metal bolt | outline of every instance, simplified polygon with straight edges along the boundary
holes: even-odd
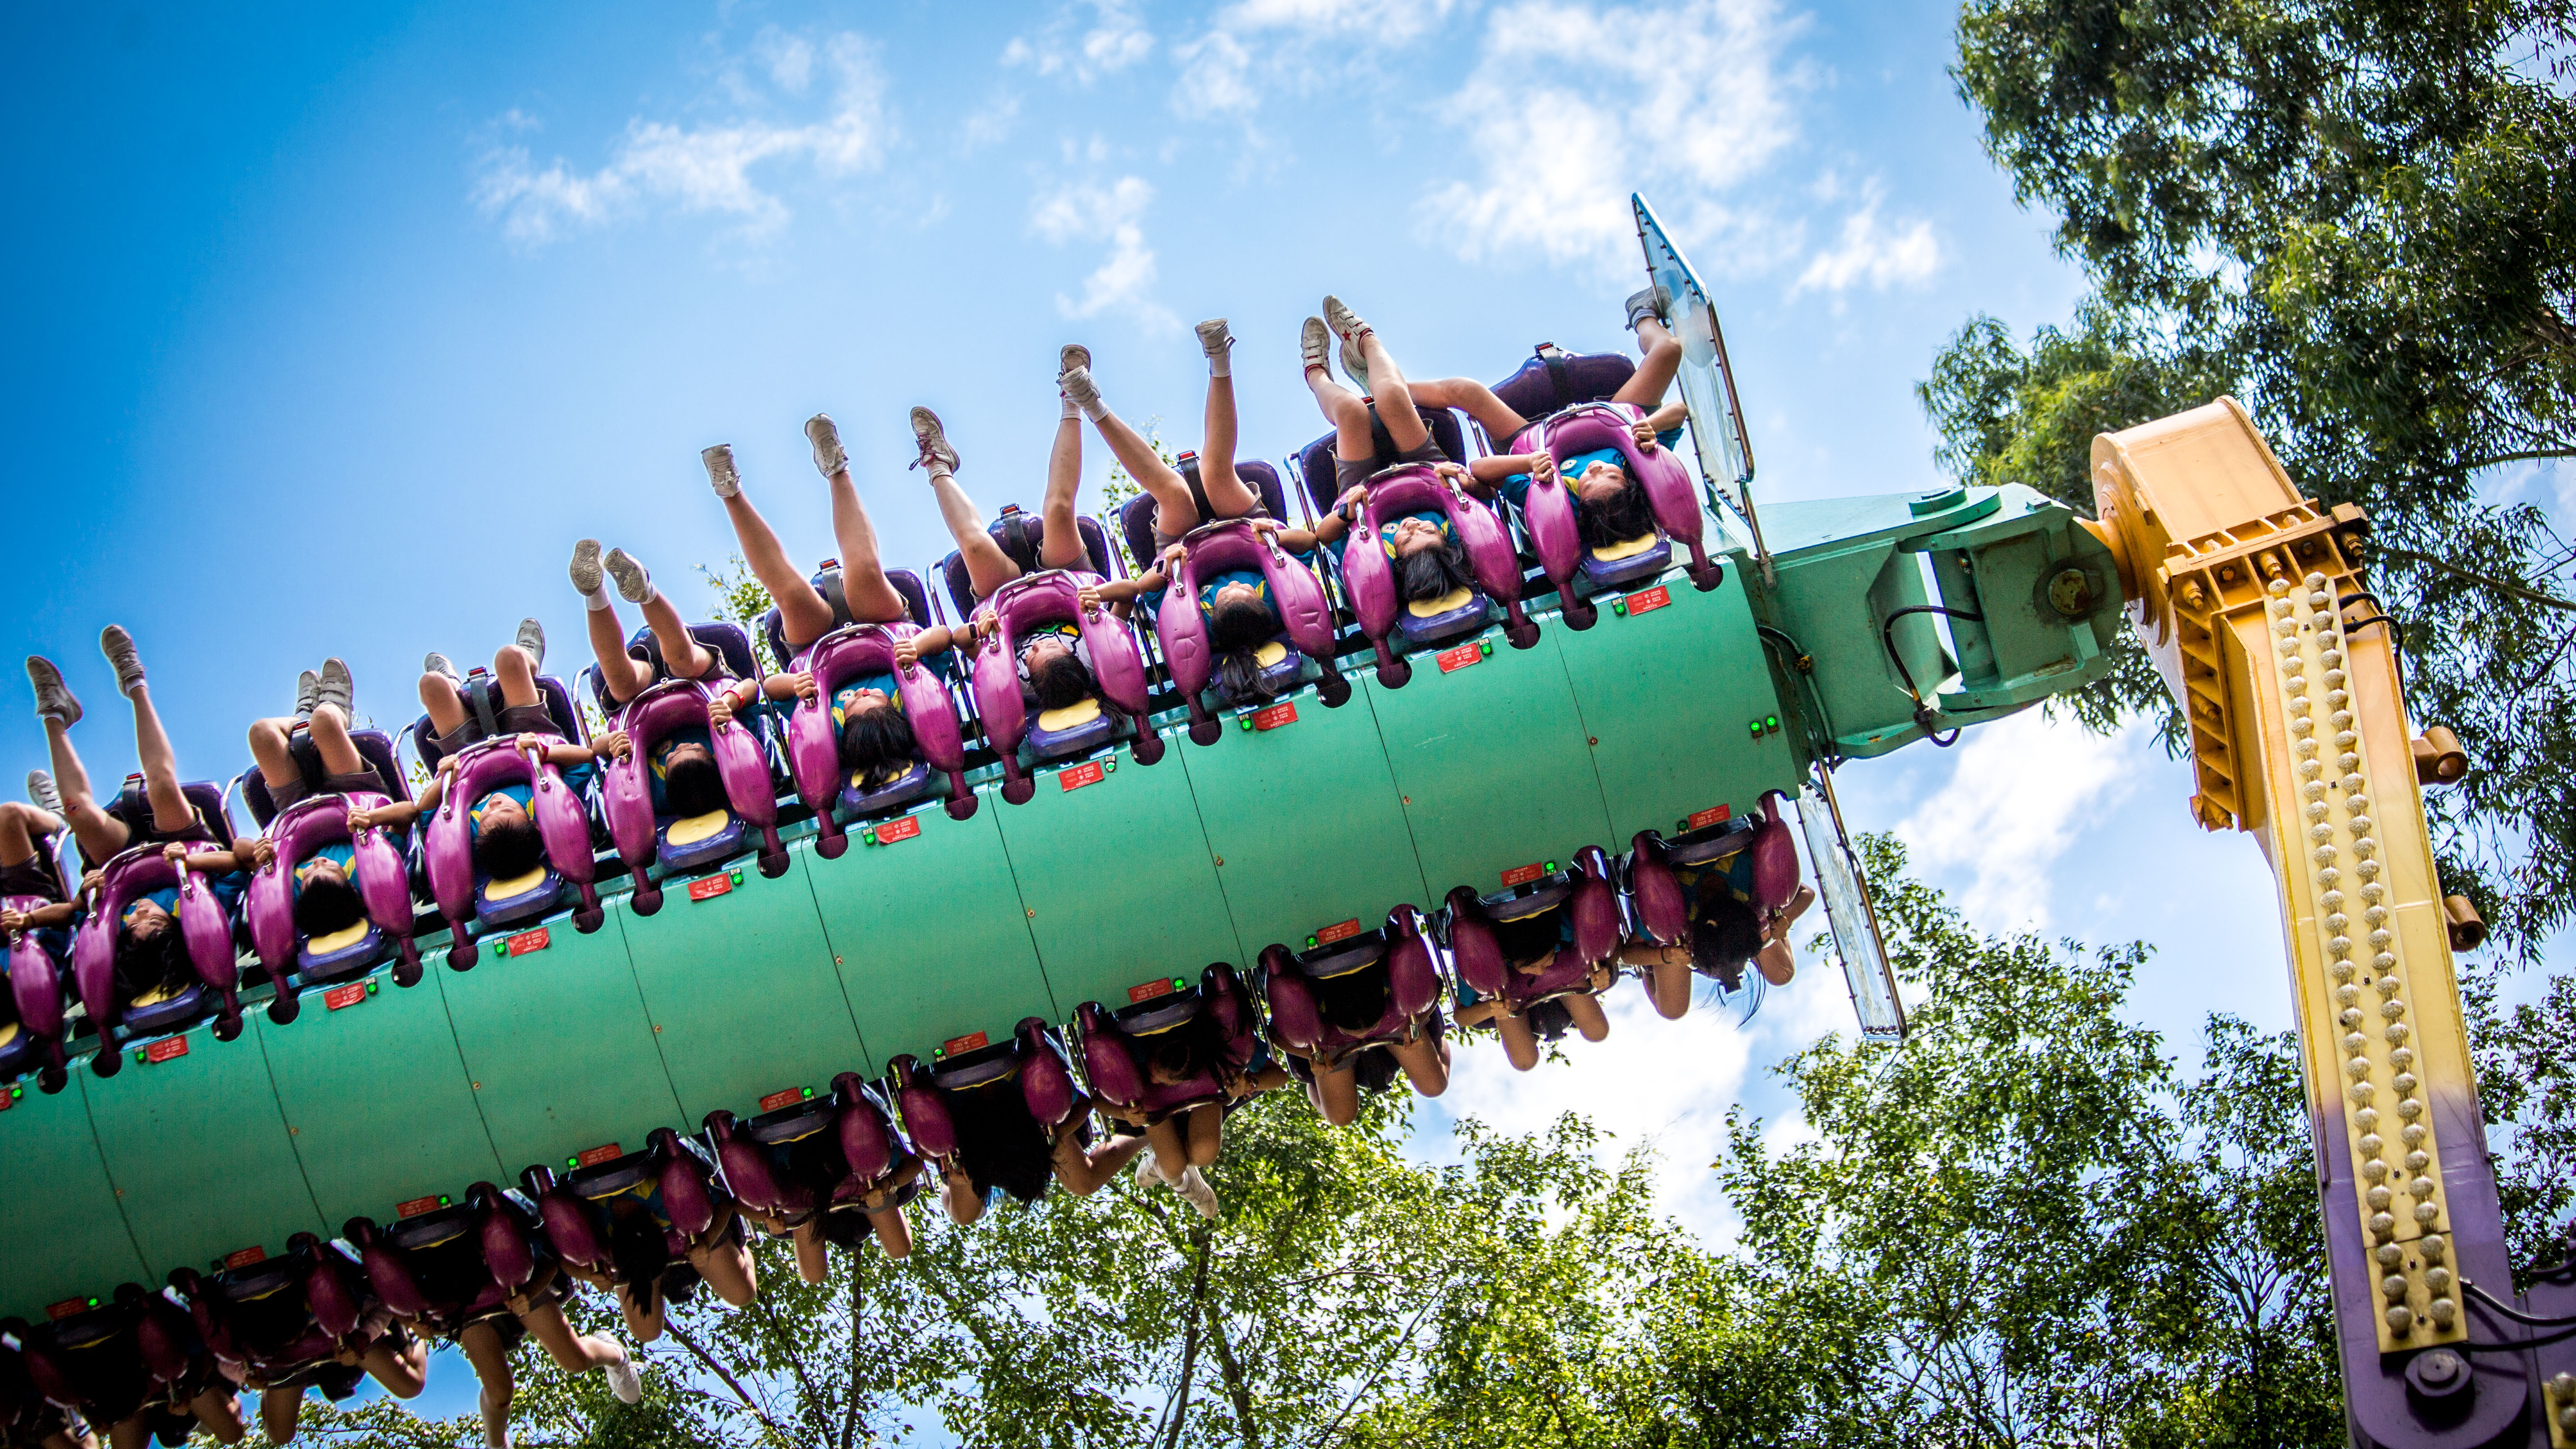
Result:
[[[2054,575],[2048,584],[2047,595],[2051,606],[2063,616],[2072,619],[2090,612],[2095,602],[2095,594],[2091,581],[2080,568],[2066,568]]]

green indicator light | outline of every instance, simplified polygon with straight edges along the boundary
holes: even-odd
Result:
[[[1558,864],[1552,860],[1545,863],[1545,870],[1551,874],[1555,873],[1558,869]]]
[[[439,1202],[442,1207],[451,1205],[451,1199],[446,1195],[440,1195]]]
[[[376,979],[371,977],[367,983],[367,994],[372,995],[377,994],[381,983]]]
[[[1113,754],[1103,762],[1104,773],[1114,773],[1117,768],[1117,757]]]
[[[814,1094],[813,1089],[809,1086],[801,1088],[801,1094],[803,1099],[811,1099]]]
[[[1174,978],[1173,983],[1173,987],[1176,991],[1187,989],[1187,983],[1185,979],[1181,978]]]
[[[1615,601],[1612,606],[1614,614],[1624,616],[1627,612],[1624,600],[1619,601]]]
[[[1780,726],[1779,719],[1775,716],[1768,716],[1764,722],[1766,730],[1777,730]]]
[[[1494,647],[1490,638],[1479,642],[1480,655],[1489,657],[1494,653]]]
[[[1248,732],[1255,726],[1253,720],[1249,714],[1238,714],[1240,728]]]
[[[1308,947],[1313,948],[1319,946],[1319,938],[1311,934],[1308,939]]]
[[[97,1297],[92,1297],[87,1300],[87,1305],[91,1308],[96,1308],[100,1306],[100,1301]]]
[[[567,1157],[567,1170],[577,1169],[578,1161],[577,1157]]]
[[[1758,720],[1750,723],[1749,730],[1752,737],[1759,738],[1763,732],[1763,725]]]
[[[508,941],[504,940],[495,944],[494,948],[496,957],[505,958],[509,955]]]

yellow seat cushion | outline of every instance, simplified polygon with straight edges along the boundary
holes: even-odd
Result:
[[[1037,727],[1050,732],[1062,732],[1100,719],[1102,712],[1098,698],[1086,698],[1073,705],[1062,708],[1042,710],[1037,717]]]
[[[487,882],[482,896],[486,901],[505,900],[533,891],[543,884],[546,869],[541,866],[522,875],[507,879],[494,879]]]
[[[4,1047],[16,1039],[20,1032],[20,1026],[17,1022],[0,1023],[0,1047]]]
[[[1613,562],[1634,556],[1649,550],[1658,542],[1658,534],[1651,532],[1645,535],[1620,542],[1605,548],[1599,548],[1592,551],[1593,557],[1604,562]]]
[[[1433,617],[1465,606],[1473,600],[1473,591],[1465,586],[1437,599],[1427,601],[1417,600],[1408,602],[1408,610],[1416,617]]]
[[[666,834],[666,841],[673,846],[682,846],[708,839],[725,829],[732,819],[729,810],[719,809],[699,815],[677,819],[670,826]]]
[[[172,999],[180,992],[176,989],[157,989],[134,998],[129,1004],[129,1009],[140,1009],[162,1004]]]
[[[307,947],[314,954],[326,954],[358,944],[366,935],[371,928],[370,922],[362,918],[359,922],[334,933],[308,938]]]
[[[1260,668],[1268,668],[1281,662],[1287,657],[1288,651],[1285,645],[1274,639],[1259,646],[1254,652],[1255,661]]]

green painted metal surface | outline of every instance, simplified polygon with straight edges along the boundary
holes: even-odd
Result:
[[[1747,569],[1731,566],[1719,587],[1703,594],[1678,575],[1660,585],[1670,601],[1658,607],[1646,589],[1618,597],[1648,606],[1641,612],[1616,612],[1602,599],[1592,629],[1566,635],[1559,648],[1586,730],[1611,826],[1602,846],[1616,854],[1643,828],[1673,833],[1676,820],[1721,805],[1741,814],[1767,790],[1797,791],[1803,763],[1793,747],[1792,717],[1783,714],[1746,590]]]
[[[120,1281],[152,1278],[126,1227],[120,1205],[100,1158],[81,1082],[76,1081],[63,1092],[45,1097],[30,1084],[23,1098],[0,1116],[0,1162],[5,1162],[6,1191],[0,1191],[0,1240],[10,1244],[0,1276],[8,1292],[0,1310],[38,1318],[46,1305],[84,1294],[103,1294]]]
[[[1385,695],[1369,678],[1354,675],[1352,696],[1339,709],[1326,709],[1310,690],[1285,701],[1295,718],[1268,730],[1245,730],[1232,721],[1217,743],[1202,748],[1177,738],[1174,748],[1187,770],[1209,851],[1217,866],[1237,937],[1251,956],[1273,942],[1301,946],[1318,929],[1354,918],[1374,930],[1397,903],[1428,904],[1433,896],[1410,849],[1409,828],[1379,734],[1378,703]],[[1205,963],[1174,960],[1166,974],[1193,976]]]
[[[445,970],[443,955],[425,958],[447,1008],[475,1097],[500,1161],[513,1173],[531,1162],[560,1163],[568,1156],[609,1142],[640,1149],[650,1128],[685,1122],[659,1051],[627,951],[629,933],[657,928],[658,921],[635,919],[625,898],[609,904],[603,928],[589,936],[577,935],[562,917],[550,922],[546,949],[495,960],[489,951],[473,970],[461,974]],[[670,915],[691,906],[682,889],[666,890],[662,911]]]
[[[772,881],[746,862],[723,877],[731,889],[697,901],[675,880],[666,891],[662,912],[650,921],[630,922],[625,944],[666,1071],[681,1104],[683,1126],[693,1127],[717,1107],[753,1116],[759,1098],[783,1087],[815,1084],[811,1063],[856,1063],[859,1037],[801,861],[811,853],[809,842],[798,843],[788,872]]]
[[[926,1055],[944,1041],[981,1032],[998,1041],[1029,1014],[1060,1020],[1070,1013],[1048,990],[997,821],[1003,805],[989,793],[971,820],[953,822],[935,805],[905,819],[920,834],[871,848],[853,831],[849,850],[835,862],[800,853],[799,859],[860,1026],[863,1050],[844,1065],[817,1065],[811,1083],[819,1088],[840,1070],[859,1069],[875,1076],[896,1053]]]
[[[155,1282],[177,1266],[199,1267],[255,1245],[274,1255],[294,1231],[337,1232],[338,1224],[326,1226],[300,1169],[258,1037],[248,1029],[233,1043],[214,1042],[210,1026],[186,1033],[187,1053],[150,1066],[131,1060],[114,1079],[83,1078],[91,1123],[124,1216]]]
[[[1569,637],[1579,649],[1583,638],[1549,620],[1534,648],[1513,651],[1497,626],[1479,637],[1493,652],[1444,674],[1433,654],[1414,655],[1414,676],[1405,688],[1376,695],[1381,737],[1399,789],[1422,875],[1436,894],[1465,883],[1486,894],[1500,889],[1502,873],[1533,863],[1563,862],[1584,845],[1610,845],[1610,827],[1584,726],[1558,649]]]
[[[1121,747],[1096,782],[1067,789],[1063,770],[1040,771],[1032,800],[1015,808],[988,796],[985,809],[995,811],[1050,992],[1066,1014],[1088,999],[1124,1005],[1129,988],[1151,978],[1195,973],[1211,961],[1243,959],[1184,766],[1174,756],[1187,742],[1175,735],[1160,763],[1141,767]]]
[[[256,1011],[248,1019],[258,1033],[295,1153],[324,1221],[336,1228],[353,1215],[389,1220],[397,1203],[426,1194],[452,1193],[477,1180],[504,1181],[504,1169],[484,1128],[440,995],[432,989],[398,990],[378,975],[376,992],[338,1010],[330,1009],[323,991],[306,992],[297,1020],[281,1028]]]

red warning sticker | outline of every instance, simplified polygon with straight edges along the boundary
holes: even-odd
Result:
[[[1436,657],[1440,669],[1444,674],[1482,662],[1483,654],[1480,644],[1469,642],[1440,652]]]
[[[876,842],[882,846],[918,837],[922,831],[918,816],[908,816],[878,825],[875,830]]]
[[[1130,987],[1128,994],[1131,1005],[1171,994],[1174,988],[1171,978],[1159,978]]]
[[[148,1064],[157,1064],[188,1054],[188,1039],[183,1035],[154,1042],[145,1048],[145,1059]]]
[[[89,1300],[80,1296],[49,1304],[46,1311],[49,1320],[58,1321],[85,1311],[89,1306]]]
[[[584,1168],[615,1160],[623,1154],[619,1143],[612,1142],[585,1150],[577,1155],[577,1165]]]
[[[1294,702],[1279,702],[1256,711],[1252,717],[1255,732],[1264,732],[1295,723],[1298,718]]]
[[[686,890],[692,902],[701,902],[730,892],[734,887],[730,873],[710,876],[691,882]]]
[[[1544,866],[1538,862],[1534,862],[1502,872],[1500,878],[1503,885],[1511,887],[1538,880],[1545,874]]]
[[[802,1088],[790,1087],[768,1094],[760,1099],[759,1106],[763,1112],[775,1111],[803,1100]]]
[[[1060,789],[1068,791],[1101,781],[1104,777],[1102,762],[1095,760],[1062,771],[1059,775]]]
[[[328,1010],[335,1011],[358,1004],[366,999],[366,982],[360,981],[347,983],[327,990],[324,994],[324,1002]]]
[[[1331,945],[1354,937],[1362,933],[1362,924],[1358,917],[1319,929],[1315,934],[1318,945]]]
[[[262,1246],[253,1245],[227,1254],[222,1261],[226,1270],[236,1270],[256,1265],[265,1261],[267,1256]]]
[[[950,1039],[943,1043],[943,1053],[952,1056],[968,1051],[980,1049],[988,1045],[988,1035],[984,1032],[979,1031],[968,1035]]]
[[[397,1205],[398,1218],[408,1219],[439,1209],[443,1204],[442,1198],[438,1195],[433,1194],[405,1201]]]
[[[512,935],[507,942],[508,954],[513,957],[548,948],[550,944],[550,934],[548,929],[541,928]]]
[[[1668,586],[1658,585],[1652,588],[1628,595],[1625,601],[1629,615],[1633,616],[1665,607],[1672,602]]]
[[[1726,821],[1731,817],[1731,807],[1727,805],[1721,805],[1697,812],[1687,817],[1688,829],[1695,830]]]
[[[17,1093],[6,1088],[0,1088],[0,1111],[5,1111],[14,1107],[18,1099]]]

